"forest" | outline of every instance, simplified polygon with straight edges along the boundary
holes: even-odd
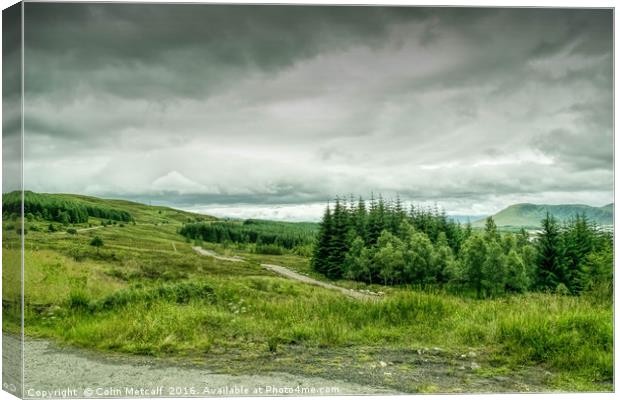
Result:
[[[300,251],[311,248],[315,240],[318,225],[313,223],[278,222],[252,219],[242,221],[225,221],[193,223],[189,223],[180,228],[179,233],[189,239],[196,239],[214,243],[224,243],[231,242],[245,244],[256,244],[259,252],[281,254],[283,249]]]
[[[611,293],[613,266],[612,234],[602,231],[583,215],[576,215],[568,222],[561,224],[549,213],[542,222],[542,230],[531,236],[524,228],[517,234],[500,232],[491,217],[487,218],[484,230],[474,231],[469,224],[463,226],[450,220],[443,211],[412,206],[406,211],[400,201],[385,201],[380,197],[372,200],[345,203],[337,198],[333,207],[328,204],[324,213],[312,259],[313,269],[333,279],[341,278],[388,285],[438,285],[464,293],[472,293],[479,297],[489,297],[511,292],[546,291],[576,295],[586,290],[596,289]]]
[[[74,198],[70,199],[66,199],[59,195],[50,195],[28,191],[24,191],[24,216],[29,220],[35,218],[46,220],[59,222],[63,224],[86,223],[89,217],[92,217],[127,222],[133,221],[131,214],[126,211],[108,207],[91,204]],[[10,219],[11,215],[18,216],[21,212],[21,207],[22,203],[21,192],[17,192],[4,193],[2,198],[3,210],[6,219]]]

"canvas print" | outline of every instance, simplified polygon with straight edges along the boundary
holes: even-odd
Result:
[[[3,390],[20,398],[185,397],[438,393],[613,392],[613,10],[601,8],[500,8],[460,7],[42,2],[21,2],[3,10],[2,294]]]

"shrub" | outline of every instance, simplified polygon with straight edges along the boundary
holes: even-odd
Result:
[[[257,244],[255,247],[255,253],[261,254],[272,255],[281,255],[285,252],[281,246],[270,244]]]
[[[215,293],[212,287],[205,283],[181,282],[176,284],[163,285],[158,287],[145,289],[138,287],[120,290],[106,297],[100,301],[94,306],[96,310],[110,310],[115,308],[124,306],[130,303],[139,302],[143,302],[148,303],[160,300],[172,302],[179,304],[186,304],[193,300],[215,302]]]
[[[90,299],[86,293],[80,290],[70,292],[68,300],[68,307],[73,310],[77,310],[81,311],[90,309],[91,304]]]

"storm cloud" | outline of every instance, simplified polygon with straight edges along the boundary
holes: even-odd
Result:
[[[236,217],[244,204],[248,210],[286,210],[286,218],[316,217],[322,203],[339,195],[380,193],[418,202],[438,202],[450,211],[475,214],[489,213],[515,202],[580,203],[603,205],[613,199],[612,11],[599,9],[509,9],[382,7],[27,3],[25,7],[25,187],[36,191],[69,192],[152,201],[205,211],[230,209]]]

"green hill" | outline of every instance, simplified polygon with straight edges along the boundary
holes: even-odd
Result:
[[[498,226],[509,227],[536,227],[540,226],[540,222],[548,212],[560,221],[566,221],[578,214],[585,214],[589,220],[600,225],[613,225],[613,203],[600,207],[577,204],[551,205],[522,203],[509,206],[492,216]],[[484,218],[473,222],[473,226],[484,226]]]
[[[53,194],[24,191],[24,211],[26,216],[31,215],[37,219],[61,222],[64,218],[66,223],[79,224],[99,220],[110,220],[124,222],[151,223],[175,223],[196,222],[216,220],[216,218],[211,216],[193,213],[162,206],[151,206],[131,201],[110,199],[105,199],[89,196],[73,194]],[[3,213],[7,216],[19,214],[21,209],[21,193],[16,191],[2,194]]]

